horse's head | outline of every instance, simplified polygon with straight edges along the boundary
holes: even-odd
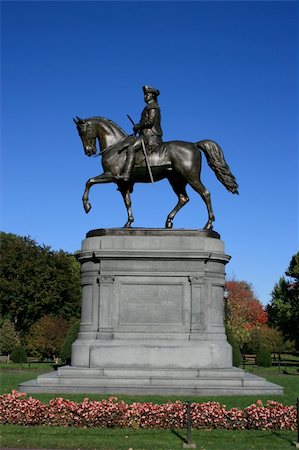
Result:
[[[91,121],[89,120],[85,120],[78,117],[75,119],[73,119],[77,127],[78,132],[83,144],[84,150],[86,155],[89,156],[94,155],[97,153],[96,142],[97,132],[95,124]]]

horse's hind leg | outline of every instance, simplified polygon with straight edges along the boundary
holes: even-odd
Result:
[[[206,205],[208,212],[208,221],[203,229],[208,230],[213,228],[213,222],[215,221],[215,217],[213,212],[210,193],[201,182],[199,179],[193,179],[189,181],[189,183],[196,192],[199,193]]]
[[[189,198],[186,192],[186,185],[187,183],[181,179],[169,177],[168,179],[174,191],[178,197],[178,202],[174,209],[171,211],[167,217],[165,228],[172,228],[173,226],[173,219],[177,213],[189,200]]]
[[[134,220],[131,204],[131,200],[130,189],[126,187],[127,188],[123,187],[119,184],[118,186],[121,193],[123,197],[127,211],[128,217],[128,219],[124,227],[127,228],[131,227],[131,223],[132,224]]]

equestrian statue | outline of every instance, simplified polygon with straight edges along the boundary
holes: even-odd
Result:
[[[76,117],[74,121],[83,144],[86,156],[102,156],[103,173],[87,180],[82,200],[86,213],[90,212],[89,191],[93,185],[103,183],[116,183],[123,197],[127,211],[127,221],[124,227],[130,227],[134,220],[131,204],[131,194],[135,183],[142,183],[155,182],[165,178],[168,180],[178,198],[177,204],[167,216],[165,228],[172,228],[175,215],[189,200],[186,190],[187,183],[201,196],[207,208],[208,214],[208,220],[204,227],[205,230],[212,230],[215,219],[212,207],[210,193],[200,180],[201,163],[202,151],[205,155],[208,163],[221,183],[232,193],[238,194],[238,185],[227,164],[220,146],[215,141],[205,140],[193,143],[178,141],[162,142],[161,114],[157,98],[160,94],[159,90],[149,86],[144,86],[143,89],[146,106],[142,112],[140,122],[133,126],[134,134],[129,135],[111,120],[101,117],[94,117],[83,119]],[[99,143],[100,153],[97,152],[97,139]]]

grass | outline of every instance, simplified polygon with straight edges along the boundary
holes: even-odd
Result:
[[[9,370],[7,371],[14,370],[21,370],[25,369],[32,370],[45,370],[47,371],[52,370],[53,364],[53,362],[30,362],[22,363],[21,365],[18,363],[8,362],[10,363],[0,362],[0,370],[2,371]]]
[[[8,368],[7,366],[4,370],[1,366],[0,369],[0,393],[2,394],[6,392],[9,392],[14,389],[18,390],[18,385],[22,382],[35,378],[39,375],[43,373],[51,371],[52,367],[49,365],[44,365],[42,370],[39,366],[28,368],[20,368],[18,364],[13,367],[10,363]]]
[[[40,426],[34,427],[28,427],[13,425],[1,425],[0,447],[43,448],[118,450],[154,450],[170,450],[181,449],[186,438],[186,430],[178,430],[106,429],[95,428],[85,429]],[[193,440],[197,445],[197,449],[215,450],[220,449],[226,450],[273,449],[290,449],[297,436],[296,432],[286,431],[265,431],[245,430],[239,431],[217,430],[193,430],[192,435]],[[294,404],[298,395],[299,376],[279,372],[277,368],[262,369],[257,367],[253,373],[266,378],[270,381],[284,386],[285,394],[281,396],[277,395],[265,396],[228,396],[206,397],[190,397],[191,401],[201,402],[214,400],[227,405],[228,408],[235,406],[243,408],[255,402],[259,398],[264,401],[269,399],[278,401],[284,404]],[[1,393],[9,392],[13,389],[17,389],[20,382],[35,378],[38,374],[49,371],[50,367],[43,365],[43,370],[39,368],[16,368],[4,369],[0,368],[1,384]],[[150,401],[154,403],[161,403],[170,400],[187,400],[184,396],[175,397],[171,396],[133,396],[117,395],[128,403],[135,401]],[[56,394],[29,394],[47,403]],[[88,395],[80,394],[68,394],[63,396],[75,401],[81,401]],[[108,398],[110,395],[88,394],[90,399]]]
[[[186,430],[148,430],[116,429],[81,429],[54,427],[26,427],[7,425],[0,427],[1,433],[1,447],[40,448],[63,448],[113,450],[126,450],[130,449],[139,450],[172,450],[181,449],[186,441]],[[290,449],[297,433],[289,431],[252,431],[246,430],[238,431],[216,430],[193,430],[192,435],[192,441],[197,444],[197,449],[215,450],[220,449],[238,450],[261,449],[267,450],[272,449]]]

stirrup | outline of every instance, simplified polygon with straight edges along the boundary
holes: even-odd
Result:
[[[121,175],[117,175],[116,174],[115,179],[122,181],[129,182],[130,180],[130,175],[124,174],[119,174]]]

